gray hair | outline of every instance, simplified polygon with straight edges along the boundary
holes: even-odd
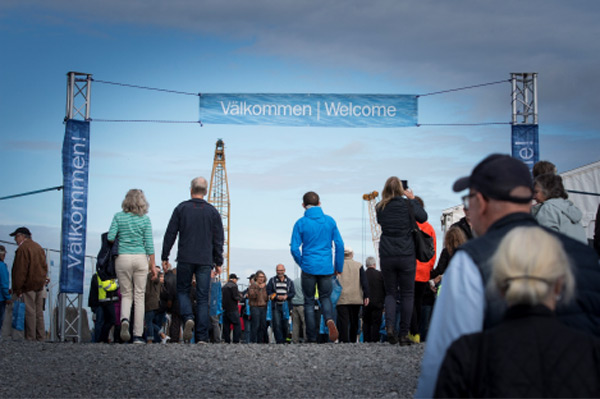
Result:
[[[191,181],[191,185],[190,187],[192,194],[206,195],[208,183],[204,177],[196,177]]]
[[[537,305],[545,301],[553,292],[554,285],[560,282],[563,286],[562,298],[566,303],[573,297],[575,288],[575,281],[567,255],[560,241],[549,233],[538,227],[518,227],[509,232],[501,242],[499,247],[492,259],[492,276],[489,288],[493,291],[494,287],[502,293],[509,306],[518,304]]]
[[[367,257],[365,262],[367,267],[374,266],[376,266],[376,259],[374,257],[370,256],[368,257]]]

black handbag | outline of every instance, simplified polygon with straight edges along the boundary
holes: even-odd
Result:
[[[416,223],[412,206],[411,202],[407,199],[407,204],[411,220],[413,236],[415,247],[416,259],[421,262],[428,262],[435,254],[435,249],[433,239],[433,237],[426,233],[421,230]]]

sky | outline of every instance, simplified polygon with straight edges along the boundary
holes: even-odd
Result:
[[[600,64],[600,3],[592,0],[567,2],[550,0],[488,2],[461,0],[451,2],[379,0],[281,1],[156,1],[52,1],[6,0],[0,3],[0,169],[2,173],[1,197],[62,185],[61,155],[66,104],[66,73],[72,71],[88,73],[98,80],[195,93],[307,93],[422,94],[510,79],[510,72],[538,72],[540,157],[556,163],[559,173],[600,160],[600,77],[597,70]],[[163,234],[175,205],[189,197],[189,181],[198,175],[210,178],[217,139],[224,140],[231,208],[230,235],[230,270],[244,279],[259,268],[273,277],[277,263],[283,263],[292,277],[298,272],[288,251],[293,223],[302,216],[301,197],[309,190],[320,194],[323,210],[336,220],[342,236],[360,262],[374,253],[363,193],[381,191],[388,176],[406,179],[416,195],[421,196],[441,244],[441,211],[460,203],[461,194],[450,189],[456,178],[469,174],[476,163],[492,152],[511,153],[510,125],[452,126],[426,126],[432,124],[508,123],[511,119],[511,86],[507,83],[419,98],[419,128],[315,128],[114,122],[100,120],[145,120],[198,121],[198,97],[144,90],[93,82],[92,91],[87,254],[97,255],[101,233],[107,230],[128,189],[141,188],[147,196],[156,252],[160,255]],[[54,191],[0,202],[0,240],[12,241],[9,233],[22,224],[31,228],[35,240],[45,247],[59,249],[62,192]],[[53,254],[51,268],[58,275],[58,256]]]

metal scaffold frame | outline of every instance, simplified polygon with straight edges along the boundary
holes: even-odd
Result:
[[[538,125],[538,112],[537,89],[537,73],[511,73],[512,95],[512,125],[527,124]]]
[[[83,294],[61,292],[59,288],[58,301],[58,339],[63,342],[68,339],[81,343],[82,335]],[[65,121],[73,119],[86,120],[90,119],[91,90],[92,74],[73,72],[67,72],[67,97]],[[68,308],[75,309],[75,315],[73,316],[72,312],[68,312]],[[63,234],[61,234],[61,248],[63,248],[62,241]]]
[[[224,259],[221,274],[221,281],[228,281],[229,273],[229,261],[230,247],[229,243],[230,209],[230,205],[228,185],[225,159],[224,144],[223,140],[219,139],[216,144],[215,154],[209,189],[208,202],[215,206],[221,216],[223,225],[224,235],[223,257]]]

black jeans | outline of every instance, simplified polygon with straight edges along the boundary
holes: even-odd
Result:
[[[223,314],[223,338],[226,343],[230,343],[231,341],[230,333],[231,329],[231,326],[233,326],[233,343],[239,343],[241,336],[241,326],[239,312],[236,310],[232,311],[225,311]]]
[[[386,257],[381,258],[381,269],[383,276],[386,295],[385,300],[385,313],[386,329],[390,326],[395,326],[396,308],[396,298],[400,298],[401,310],[401,316],[399,336],[402,337],[408,335],[410,322],[412,317],[414,298],[414,283],[416,268],[416,260],[415,255],[408,256]]]
[[[343,343],[355,343],[357,339],[357,335],[359,323],[359,314],[361,305],[337,305],[337,326],[339,334],[339,341]]]
[[[380,342],[380,331],[383,309],[369,306],[363,308],[363,334],[364,342]]]

